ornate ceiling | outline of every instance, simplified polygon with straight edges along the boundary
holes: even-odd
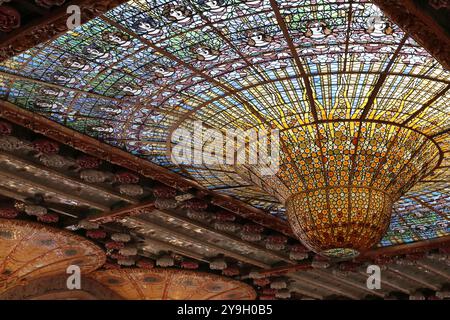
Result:
[[[283,297],[287,286],[303,297],[320,299],[336,295],[357,299],[370,294],[360,284],[365,260],[387,253],[400,254],[406,245],[405,259],[415,261],[411,270],[398,270],[399,261],[391,261],[387,289],[377,295],[386,299],[393,290],[413,297],[415,290],[426,287],[437,292],[448,279],[448,253],[439,251],[443,259],[408,257],[413,247],[445,243],[449,238],[448,131],[450,84],[445,55],[423,48],[370,1],[334,0],[325,1],[237,0],[199,1],[133,0],[118,6],[79,27],[0,62],[0,116],[20,126],[0,123],[0,194],[32,206],[45,206],[50,214],[30,214],[23,206],[18,217],[35,216],[39,222],[53,223],[90,238],[105,248],[109,260],[103,269],[151,266],[161,260],[170,267],[211,269],[238,280],[250,280],[253,267],[274,282],[287,282],[282,289],[254,278],[259,297]],[[232,165],[173,164],[169,151],[176,143],[170,140],[175,129],[193,129],[195,121],[201,121],[206,128],[227,129],[272,128],[280,131],[282,145],[283,181],[300,181],[299,189],[347,185],[349,179],[396,192],[389,227],[381,240],[348,274],[337,274],[343,263],[323,271],[311,266],[328,264],[298,243],[289,226],[281,188],[267,187],[267,181],[247,178]],[[131,240],[123,241],[122,246],[136,246],[136,252],[122,254],[113,236],[119,233],[128,234]],[[133,271],[101,270],[97,276],[119,273],[133,283]],[[61,143],[50,142],[23,132],[21,125]],[[141,289],[128,285],[125,295],[135,296]],[[325,140],[328,150],[321,149]],[[136,173],[122,173],[127,169]]]
[[[254,300],[256,295],[253,289],[244,283],[214,275],[190,271],[168,270],[130,270],[115,270],[101,271],[93,273],[91,277],[104,284],[109,288],[125,298],[135,300]]]

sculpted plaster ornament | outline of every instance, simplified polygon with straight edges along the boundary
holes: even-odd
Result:
[[[34,205],[27,204],[24,208],[25,213],[32,216],[42,216],[46,214],[47,214],[47,209],[44,207],[38,205]]]
[[[205,211],[197,211],[189,209],[188,208],[186,215],[191,219],[201,221],[207,221],[209,217],[209,214]]]
[[[301,252],[291,251],[289,254],[290,259],[300,261],[300,260],[304,260],[308,258],[308,253],[304,252]]]
[[[133,256],[137,255],[138,251],[137,248],[133,247],[125,247],[120,249],[119,250],[119,254],[126,256]]]
[[[262,238],[261,234],[248,232],[244,231],[241,234],[241,238],[242,240],[252,242],[256,242],[262,240]]]
[[[176,200],[172,199],[156,199],[154,204],[156,208],[161,209],[174,209],[178,206],[178,202]]]
[[[135,197],[142,195],[144,191],[142,187],[140,185],[132,184],[124,184],[119,186],[119,191],[120,193],[128,196]]]
[[[15,137],[14,136],[0,135],[0,149],[6,151],[16,151],[22,149],[26,146],[26,143]]]
[[[118,259],[117,262],[119,265],[124,266],[131,266],[135,265],[135,260],[130,258],[126,258],[128,259]]]
[[[91,183],[101,183],[105,182],[108,178],[109,177],[107,173],[97,170],[89,169],[85,169],[87,170],[82,170],[80,173],[80,178],[85,181]]]
[[[121,233],[115,233],[111,235],[111,239],[115,241],[122,242],[129,242],[131,240],[131,236],[129,234]]]
[[[88,230],[95,230],[99,228],[101,226],[98,223],[92,222],[86,220],[82,220],[78,223],[78,227],[81,228]]]
[[[211,261],[210,265],[210,269],[213,270],[223,270],[227,268],[227,264],[225,260],[221,258],[219,258],[212,261]]]
[[[170,267],[174,265],[174,261],[173,257],[169,256],[170,255],[166,255],[161,257],[156,260],[156,265],[162,267]]]
[[[216,230],[228,232],[234,232],[238,230],[239,229],[239,225],[235,223],[231,222],[227,222],[217,221],[213,225]]]
[[[289,299],[291,298],[291,294],[289,290],[287,289],[281,289],[276,292],[275,297],[281,299]]]
[[[62,156],[55,154],[43,154],[39,156],[39,161],[46,166],[54,168],[62,168],[70,166],[75,164],[75,162]]]
[[[278,290],[282,289],[286,289],[287,288],[287,284],[286,281],[282,280],[274,280],[276,281],[272,281],[270,285],[270,288]]]

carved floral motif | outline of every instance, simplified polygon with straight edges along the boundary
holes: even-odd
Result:
[[[115,233],[111,235],[111,239],[118,242],[127,242],[131,241],[131,236],[129,234],[123,233]]]
[[[19,213],[19,212],[16,208],[12,207],[6,207],[4,208],[0,208],[0,218],[13,219],[17,217]]]
[[[86,236],[93,239],[102,239],[106,238],[107,234],[105,231],[101,230],[89,230],[86,232]]]
[[[66,0],[35,0],[36,4],[37,4],[40,6],[47,8],[49,8],[53,6],[60,6],[66,2]]]
[[[116,175],[115,176],[117,181],[124,184],[135,184],[139,182],[139,176],[131,172],[119,172],[121,173],[116,173]]]
[[[157,198],[161,198],[165,199],[169,198],[173,198],[175,197],[177,192],[176,191],[175,189],[165,186],[160,186],[152,188],[153,193]]]
[[[153,269],[154,267],[154,262],[150,260],[145,260],[141,259],[136,262],[137,267],[141,268],[142,269]]]
[[[156,208],[161,209],[174,209],[178,206],[178,202],[176,200],[170,199],[156,199],[154,204]]]
[[[59,221],[59,216],[57,214],[50,213],[40,216],[38,216],[37,219],[39,222],[48,223],[55,223]]]
[[[59,152],[59,146],[56,142],[44,139],[38,139],[32,143],[34,149],[39,152],[43,154],[55,154]]]
[[[79,167],[83,169],[95,169],[99,167],[102,161],[99,159],[91,156],[83,155],[76,159],[76,161]]]
[[[125,246],[123,242],[114,241],[110,241],[105,244],[106,249],[111,250],[119,250],[123,248]]]
[[[62,168],[73,165],[75,163],[72,161],[62,156],[55,154],[44,154],[39,157],[39,161],[46,166],[54,168]]]
[[[1,5],[0,8],[0,31],[3,32],[10,32],[14,29],[16,29],[21,26],[20,25],[21,21],[20,13],[15,9],[9,6],[5,5]]]
[[[9,151],[15,151],[21,149],[25,146],[25,143],[19,139],[13,136],[0,135],[0,150]]]
[[[449,8],[450,6],[450,1],[446,0],[428,0],[428,2],[434,9],[438,10],[444,8]]]
[[[156,265],[162,267],[170,267],[174,265],[174,261],[173,257],[172,257],[168,255],[164,255],[166,256],[159,257],[156,261]]]
[[[0,135],[10,135],[12,132],[12,128],[11,124],[8,123],[4,121],[0,121]]]
[[[210,262],[210,269],[213,270],[225,270],[227,268],[227,264],[225,260],[222,258],[217,258]]]
[[[120,193],[128,196],[135,197],[142,195],[144,191],[142,187],[140,185],[132,184],[124,184],[119,186],[119,191]]]
[[[102,171],[96,170],[88,169],[80,172],[80,178],[85,181],[91,183],[100,183],[105,182],[109,179],[111,178],[110,174]]]
[[[183,207],[189,209],[196,211],[203,211],[207,209],[208,205],[209,204],[204,201],[199,199],[193,199],[189,200],[188,199],[185,203],[184,201]]]
[[[24,208],[25,213],[31,216],[37,216],[37,217],[46,215],[47,214],[47,210],[46,208],[42,206],[36,205],[27,204]]]

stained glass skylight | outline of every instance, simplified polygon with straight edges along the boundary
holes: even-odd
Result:
[[[390,245],[449,235],[448,182],[449,72],[369,1],[322,0],[300,1],[266,0],[197,0],[181,1],[159,0],[132,0],[64,35],[25,52],[0,64],[0,98],[49,118],[69,127],[177,172],[216,192],[233,196],[284,219],[284,209],[277,199],[245,181],[231,167],[208,165],[175,165],[167,155],[172,131],[180,127],[190,128],[193,121],[199,120],[209,127],[221,129],[229,127],[247,129],[265,124],[281,131],[304,126],[322,126],[326,132],[338,132],[338,120],[390,124],[415,130],[433,140],[440,148],[440,161],[432,175],[417,183],[412,193],[405,196],[395,206],[390,229],[380,245]],[[291,144],[312,144],[308,136],[301,141],[287,141]],[[430,208],[436,201],[441,206],[438,214]],[[419,229],[418,225],[428,225],[428,230]],[[420,212],[424,218],[414,217],[415,212]],[[346,130],[356,130],[349,125]]]

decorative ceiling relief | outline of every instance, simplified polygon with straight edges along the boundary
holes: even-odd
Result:
[[[99,271],[89,276],[126,299],[139,300],[253,300],[257,297],[255,291],[248,285],[238,281],[215,275],[198,272],[169,269],[156,269],[152,270],[134,269],[129,269],[125,270],[117,270]]]
[[[68,232],[25,221],[0,219],[0,292],[13,287],[26,285],[28,281],[47,276],[54,276],[66,273],[67,268],[71,265],[75,265],[79,266],[82,272],[86,274],[95,270],[103,265],[105,261],[105,255],[101,249],[89,241],[83,238]]]

